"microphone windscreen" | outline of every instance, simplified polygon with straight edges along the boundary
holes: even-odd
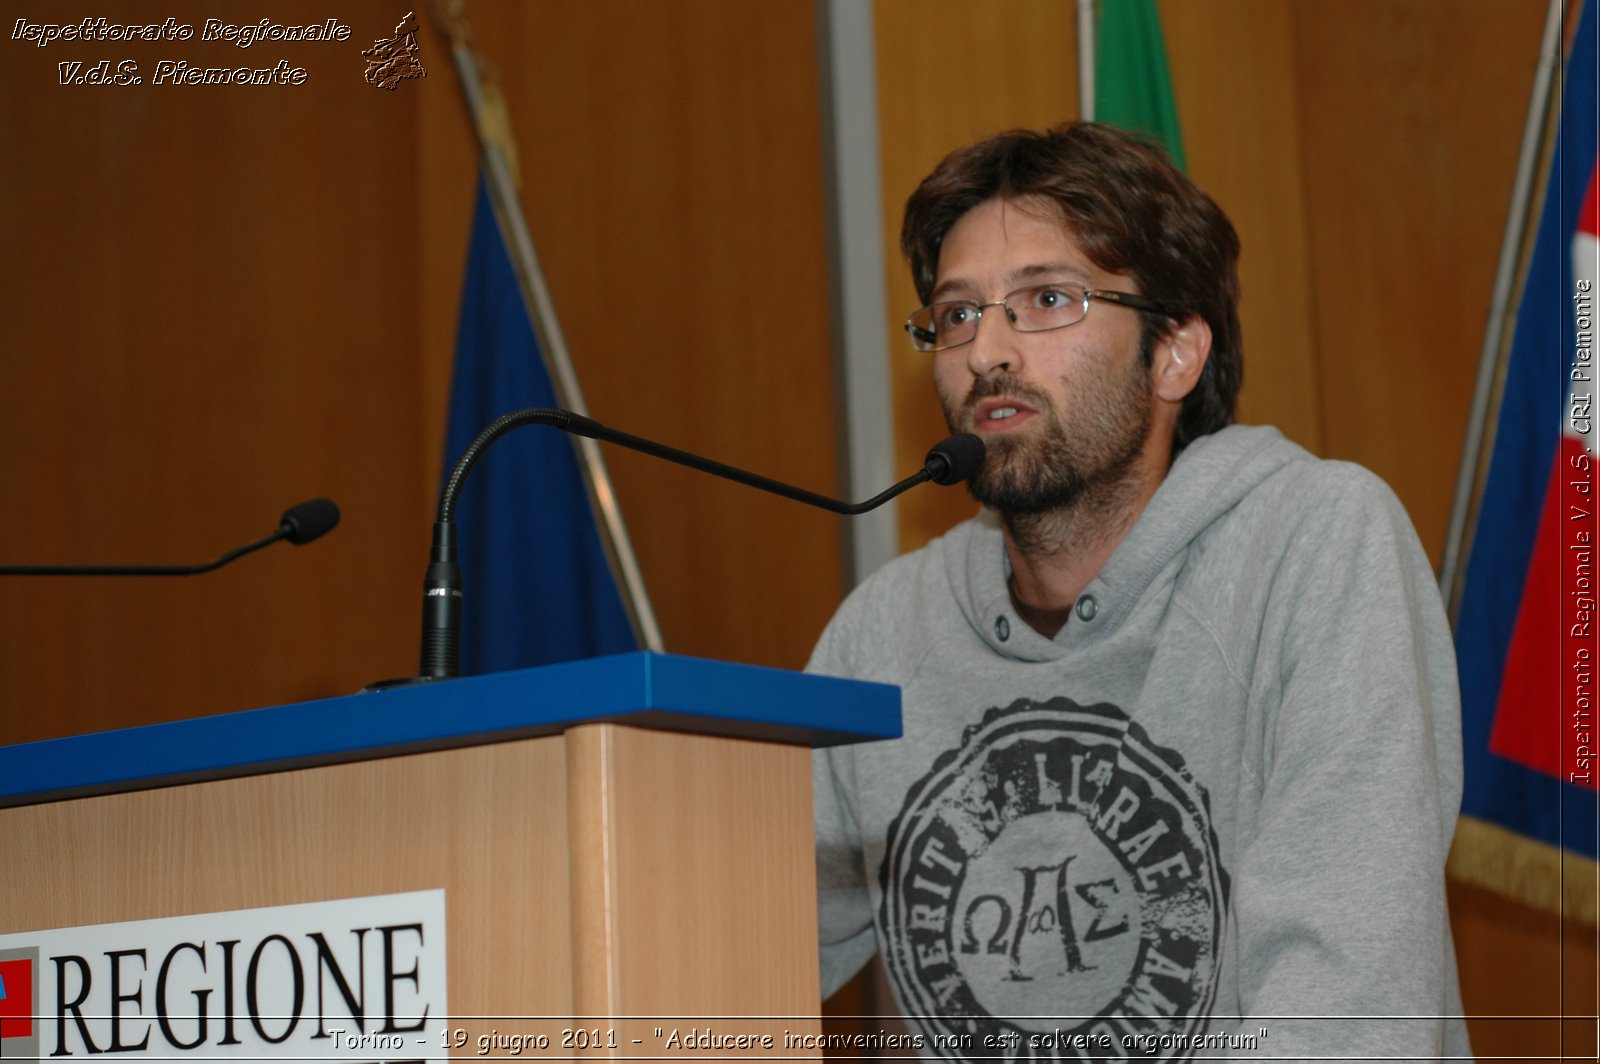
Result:
[[[337,526],[341,516],[338,506],[329,499],[320,498],[303,502],[286,510],[280,520],[280,530],[287,533],[286,537],[293,545],[304,545],[322,536]]]
[[[986,449],[984,442],[976,434],[964,433],[946,438],[930,449],[925,460],[925,468],[934,482],[941,485],[952,485],[965,481],[980,467],[985,457]]]

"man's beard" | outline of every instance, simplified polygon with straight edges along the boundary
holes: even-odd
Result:
[[[968,481],[969,491],[977,501],[1007,517],[1029,517],[1070,511],[1083,506],[1114,507],[1145,445],[1153,420],[1153,395],[1143,351],[1126,372],[1098,371],[1074,383],[1077,401],[1069,423],[1047,395],[1004,373],[978,380],[965,398],[959,419],[944,396],[940,396],[951,432],[962,431],[978,402],[1001,395],[1021,399],[1035,411],[1044,424],[1015,434],[985,435],[987,454],[983,465]]]

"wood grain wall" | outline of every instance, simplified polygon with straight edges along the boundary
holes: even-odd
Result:
[[[345,508],[344,526],[304,550],[280,546],[213,575],[174,581],[8,580],[0,622],[0,735],[17,741],[340,693],[414,668],[417,595],[437,481],[455,318],[477,164],[444,45],[429,29],[421,37],[429,77],[385,93],[362,82],[359,49],[391,31],[406,7],[370,0],[277,0],[236,17],[350,24],[348,44],[0,44],[1,290],[0,557],[7,561],[198,561],[270,530],[285,505],[325,493]],[[1314,452],[1367,463],[1396,487],[1437,561],[1531,77],[1544,0],[1168,0],[1161,6],[1193,175],[1233,216],[1244,240],[1245,420],[1274,422]],[[607,422],[825,491],[835,480],[815,12],[805,0],[540,0],[469,6],[480,50],[501,78],[520,148],[524,203],[593,413]],[[839,598],[839,535],[834,519],[614,451],[609,460],[670,650],[796,667]],[[916,302],[894,248],[904,196],[946,150],[995,129],[1052,124],[1076,115],[1074,6],[1061,0],[876,0],[889,312],[896,324]],[[1455,910],[1470,1012],[1556,1012],[1564,929],[1488,898],[1458,890]],[[281,57],[308,69],[303,87],[60,86],[62,60],[270,65]],[[897,467],[910,468],[942,430],[922,361],[895,327],[890,337]],[[903,544],[913,547],[971,511],[959,493],[928,493],[902,500]],[[198,0],[132,0],[115,18],[196,23],[218,13]],[[21,0],[7,15],[42,22],[98,13]],[[1516,1047],[1480,1025],[1484,1055]]]
[[[476,172],[475,146],[445,45],[430,30],[421,37],[427,76],[388,93],[365,84],[360,49],[392,33],[403,4],[285,2],[269,4],[271,19],[290,24],[337,18],[354,30],[349,43],[56,43],[46,48],[6,39],[0,71],[0,241],[10,265],[0,300],[8,416],[0,421],[6,512],[0,519],[0,552],[8,562],[198,561],[272,530],[283,507],[318,494],[338,500],[346,519],[327,539],[298,551],[281,546],[212,575],[165,581],[12,579],[0,629],[4,734],[19,741],[351,691],[371,679],[414,672],[420,582],[438,479],[455,322]],[[827,492],[835,482],[816,31],[812,7],[703,0],[602,5],[542,2],[472,7],[477,44],[500,78],[521,148],[525,208],[593,414],[605,422]],[[612,472],[670,650],[797,668],[839,597],[837,519],[629,454],[611,454]],[[148,77],[162,57],[208,66],[291,62],[309,71],[301,87],[153,86]],[[136,60],[148,80],[139,86],[59,86],[58,61]],[[177,0],[119,5],[115,19],[203,24],[215,6]],[[58,5],[40,2],[7,9],[36,23],[66,18]]]
[[[7,677],[0,716],[9,739],[30,739],[348,691],[369,677],[409,670],[416,560],[426,548],[429,397],[422,396],[416,252],[418,96],[365,87],[358,49],[394,22],[371,5],[283,3],[272,17],[290,22],[338,18],[355,28],[350,44],[57,43],[45,48],[5,38],[0,73],[0,242],[7,266],[0,299],[6,415],[0,422],[0,475],[9,504],[0,520],[0,552],[8,562],[199,562],[273,530],[284,507],[323,494],[344,507],[344,526],[301,551],[281,546],[209,576],[161,580],[7,579],[0,662]],[[211,66],[270,66],[282,59],[309,71],[305,85],[276,87],[154,85],[154,66],[163,58]],[[58,62],[136,61],[146,82],[127,86],[59,85]],[[214,4],[119,4],[111,18],[202,24]],[[47,23],[74,16],[52,3],[12,5],[7,16]]]

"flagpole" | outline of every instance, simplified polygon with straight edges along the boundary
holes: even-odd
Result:
[[[1508,343],[1507,331],[1518,266],[1531,217],[1533,195],[1553,88],[1560,71],[1564,0],[1549,0],[1546,23],[1538,59],[1502,246],[1458,475],[1440,574],[1441,595],[1453,619],[1457,610],[1453,601],[1461,568],[1467,523],[1478,484],[1478,472],[1498,367]]]
[[[1094,120],[1095,106],[1095,0],[1077,0],[1078,58],[1078,74],[1080,105],[1080,119],[1084,121]]]
[[[443,0],[433,5],[434,23],[449,40],[460,83],[481,149],[490,197],[522,295],[560,406],[586,416],[588,411],[521,206],[507,153],[491,126],[494,119],[479,74],[477,58],[471,47],[460,0]],[[584,478],[604,532],[602,540],[621,584],[623,601],[642,649],[663,652],[664,644],[598,442],[587,438],[574,439]],[[498,120],[508,126],[503,113]]]

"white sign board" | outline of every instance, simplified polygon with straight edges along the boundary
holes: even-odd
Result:
[[[118,1059],[314,1059],[391,1064],[445,1060],[436,1031],[448,1017],[444,891],[431,891],[0,935],[0,1059],[70,1060],[114,1055]]]

